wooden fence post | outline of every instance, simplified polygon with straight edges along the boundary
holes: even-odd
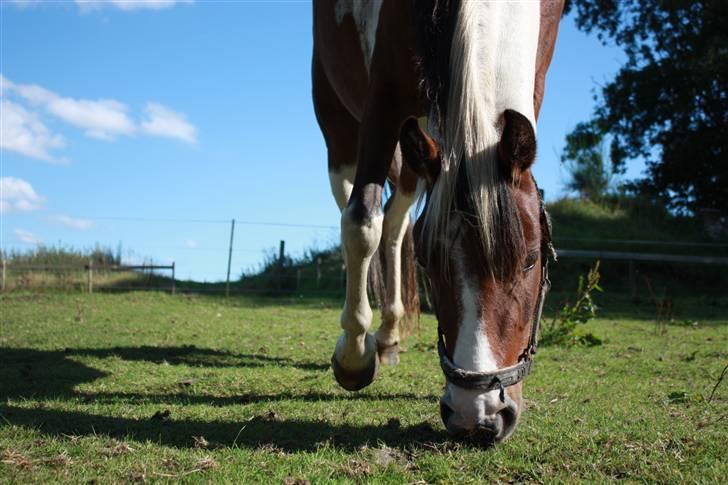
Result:
[[[316,263],[316,281],[317,289],[321,288],[320,287],[322,274],[321,264],[322,266],[322,261],[321,257],[318,257]]]
[[[88,267],[88,292],[89,294],[93,293],[93,260],[89,258]]]
[[[301,268],[298,268],[296,274],[296,291],[299,291],[300,287],[301,277],[302,272]]]
[[[230,291],[230,276],[232,255],[234,238],[235,226],[235,220],[234,217],[231,221],[231,226],[229,248],[227,271],[226,281],[225,294],[226,298],[229,297]]]
[[[173,261],[171,267],[172,265],[172,289],[171,291],[173,295],[176,293],[176,283],[175,266],[175,262]]]
[[[285,246],[285,241],[281,239],[279,248],[278,267],[278,287],[281,291],[284,287],[284,268]]]

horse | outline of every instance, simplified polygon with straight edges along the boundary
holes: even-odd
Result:
[[[492,446],[513,434],[523,409],[522,382],[530,370],[545,296],[549,286],[548,258],[554,256],[549,221],[531,170],[536,154],[536,122],[543,99],[546,75],[553,53],[564,0],[541,0],[510,2],[454,0],[314,0],[313,9],[312,91],[315,114],[327,147],[330,187],[341,213],[341,236],[346,268],[346,297],[340,320],[342,331],[331,359],[334,377],[343,388],[355,392],[375,380],[380,363],[397,363],[400,328],[406,315],[402,299],[401,251],[414,201],[424,201],[414,228],[416,258],[429,278],[438,326],[438,351],[446,382],[439,413],[450,435]],[[386,284],[381,326],[373,336],[368,332],[373,318],[367,294],[367,273],[380,245],[385,253]],[[394,189],[383,209],[383,190],[388,179]]]

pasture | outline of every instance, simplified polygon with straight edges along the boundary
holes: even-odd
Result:
[[[328,364],[339,329],[340,301],[313,299],[263,300],[140,293],[108,294],[12,293],[0,296],[0,481],[8,483],[54,482],[85,483],[151,481],[303,483],[340,482],[440,482],[577,481],[722,482],[728,474],[728,383],[723,382],[707,402],[728,359],[728,302],[723,298],[685,300],[676,303],[676,321],[661,327],[654,324],[654,309],[648,305],[635,306],[614,298],[588,327],[606,340],[598,347],[542,347],[523,390],[528,404],[513,438],[487,451],[449,440],[440,421],[437,404],[444,382],[437,362],[435,318],[424,314],[420,332],[410,337],[398,368],[384,368],[374,384],[355,395],[337,388]],[[551,295],[545,318],[552,318],[558,295]]]

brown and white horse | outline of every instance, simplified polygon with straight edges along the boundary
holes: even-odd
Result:
[[[536,186],[530,172],[536,152],[535,125],[542,100],[545,76],[553,51],[564,0],[475,1],[461,0],[314,0],[313,97],[317,118],[327,144],[332,191],[341,211],[341,232],[347,271],[346,300],[341,317],[342,330],[332,360],[335,377],[344,388],[355,391],[373,382],[382,353],[389,362],[399,339],[399,325],[405,313],[401,298],[400,253],[411,207],[418,195],[425,194],[426,205],[415,227],[418,256],[430,279],[441,333],[441,357],[448,381],[440,409],[447,431],[489,443],[498,442],[513,432],[522,408],[521,383],[523,367],[530,367],[530,354],[542,302],[550,234]],[[368,267],[381,241],[385,249],[387,294],[381,325],[374,337],[368,333],[373,318],[366,292]],[[397,187],[383,211],[381,192],[388,177]],[[490,379],[488,385],[472,386],[455,375]],[[503,380],[504,371],[518,370],[519,378]]]

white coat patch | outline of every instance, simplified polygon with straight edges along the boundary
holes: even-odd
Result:
[[[379,15],[383,0],[338,0],[335,7],[336,22],[340,25],[347,14],[352,16],[358,32],[361,46],[364,56],[367,70],[369,70],[374,52]]]

